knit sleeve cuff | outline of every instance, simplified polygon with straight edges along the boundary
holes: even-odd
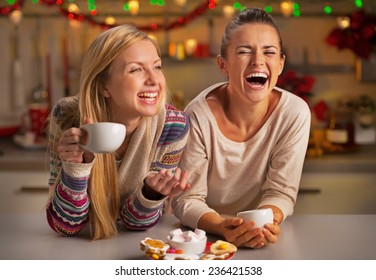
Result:
[[[145,198],[145,197],[142,192],[143,186],[140,186],[137,191],[136,194],[136,196],[141,205],[145,207],[145,208],[154,209],[158,208],[163,206],[163,204],[166,199],[165,197],[159,200],[152,200]],[[148,174],[149,174],[153,171],[151,171],[147,173],[145,177],[146,178]]]
[[[90,174],[95,159],[90,163],[79,163],[69,162],[63,161],[62,164],[64,172],[69,176],[73,178],[77,178],[88,177]]]

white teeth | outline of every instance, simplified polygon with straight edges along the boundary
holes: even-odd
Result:
[[[143,93],[139,93],[138,96],[142,98],[155,98],[157,97],[157,93],[156,92],[152,93],[146,92],[141,92]]]
[[[247,78],[254,77],[258,77],[267,78],[267,75],[264,73],[252,73],[248,75],[247,74]]]

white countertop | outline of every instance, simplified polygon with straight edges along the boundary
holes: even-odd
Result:
[[[164,216],[158,225],[147,231],[138,231],[134,232],[122,230],[116,237],[108,240],[91,241],[85,233],[73,238],[61,237],[49,228],[44,212],[39,214],[0,214],[0,259],[21,260],[29,260],[33,259],[44,260],[79,259],[92,260],[96,259],[129,260],[146,260],[145,255],[140,251],[139,242],[146,237],[166,240],[166,236],[171,230],[180,226],[178,220],[170,215]],[[376,230],[376,215],[296,215],[287,218],[282,225],[282,233],[278,243],[256,250],[241,248],[235,254],[233,259],[274,260],[376,260],[376,244],[374,237]],[[208,241],[214,241],[220,238],[214,236],[209,236]]]

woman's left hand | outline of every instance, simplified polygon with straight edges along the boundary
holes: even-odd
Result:
[[[260,248],[265,246],[270,243],[276,243],[280,234],[281,230],[279,224],[276,222],[272,224],[266,224],[262,229],[262,233],[264,237],[262,241],[255,246],[254,248]]]
[[[281,232],[281,229],[279,225],[282,222],[283,218],[283,214],[281,210],[277,207],[272,205],[266,205],[260,208],[271,208],[274,216],[272,224],[266,224],[262,229],[262,233],[263,239],[253,248],[260,248],[265,246],[270,243],[276,243]]]
[[[173,175],[170,170],[162,169],[157,173],[151,174],[145,179],[145,185],[143,189],[143,192],[146,198],[151,199],[159,199],[163,196],[167,196],[171,197],[175,196],[188,189],[191,185],[187,183],[188,177],[188,171],[183,171],[178,167]]]
[[[253,221],[244,223],[240,220],[240,224],[237,225],[233,222],[230,225],[230,221],[236,221],[238,218],[224,220],[227,221],[224,226],[227,230],[224,234],[225,239],[238,247],[244,247],[256,249],[261,248],[271,243],[276,243],[279,235],[281,231],[279,225],[276,221],[272,224],[266,224],[263,228],[258,228],[254,227],[255,223]]]

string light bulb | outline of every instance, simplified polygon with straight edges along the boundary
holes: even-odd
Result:
[[[116,19],[112,16],[109,16],[105,18],[105,24],[113,26],[111,25],[114,25],[116,23]]]
[[[342,17],[337,17],[337,21],[338,25],[341,29],[345,29],[349,27],[350,25],[350,18],[346,16]]]
[[[235,11],[235,8],[234,7],[229,5],[225,5],[223,8],[223,13],[226,18],[230,18],[234,15]]]
[[[177,5],[181,6],[184,6],[186,4],[186,0],[176,0],[174,1]]]
[[[139,12],[139,2],[136,0],[132,0],[127,4],[129,4],[129,8],[130,14],[135,15],[137,15]]]
[[[22,11],[20,10],[14,10],[9,14],[9,18],[12,23],[16,26],[18,26],[22,19],[23,15]]]
[[[71,4],[68,4],[67,10],[71,13],[73,13],[78,14],[80,11],[79,7],[74,3],[69,3]]]
[[[282,14],[286,17],[292,16],[291,15],[293,11],[293,2],[289,0],[285,0],[280,3],[280,9]]]

